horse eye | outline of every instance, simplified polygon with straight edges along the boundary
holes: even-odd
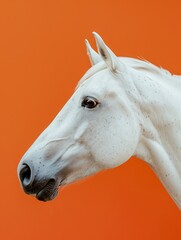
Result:
[[[91,97],[85,97],[82,102],[81,106],[86,108],[91,109],[95,108],[98,104],[98,102],[95,98]]]

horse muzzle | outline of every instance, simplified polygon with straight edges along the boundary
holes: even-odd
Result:
[[[60,184],[60,182],[58,179],[54,178],[45,178],[41,179],[37,177],[34,173],[33,167],[26,163],[23,163],[19,171],[19,178],[23,189],[25,193],[32,195],[35,195],[38,200],[43,201],[48,201],[52,200],[57,196],[58,192],[58,188]]]

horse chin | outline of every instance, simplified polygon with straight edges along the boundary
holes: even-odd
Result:
[[[58,185],[54,179],[50,179],[48,183],[37,193],[36,192],[36,197],[38,200],[46,202],[49,201],[53,200],[58,194],[59,185]]]

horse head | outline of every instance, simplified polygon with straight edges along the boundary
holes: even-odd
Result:
[[[89,56],[92,66],[80,80],[74,93],[52,122],[37,139],[21,159],[18,168],[18,175],[24,191],[28,194],[35,195],[39,200],[46,201],[51,200],[57,196],[59,186],[68,184],[85,177],[96,173],[104,169],[109,169],[120,165],[129,159],[134,153],[139,142],[140,130],[139,120],[135,114],[127,92],[123,86],[134,89],[130,80],[131,77],[129,69],[106,45],[100,36],[96,33],[94,33],[98,51],[97,54],[92,48],[86,39],[87,52]]]

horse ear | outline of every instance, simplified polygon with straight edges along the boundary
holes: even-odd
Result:
[[[102,58],[106,63],[109,69],[114,72],[119,71],[123,72],[124,70],[125,72],[125,65],[119,61],[118,57],[113,53],[109,47],[107,47],[102,38],[95,32],[93,32],[94,38],[95,36],[96,43],[98,50],[99,53]]]
[[[94,50],[89,43],[87,39],[85,39],[85,41],[87,52],[88,55],[92,66],[96,64],[101,61],[102,61],[102,60],[98,53],[95,51]]]

